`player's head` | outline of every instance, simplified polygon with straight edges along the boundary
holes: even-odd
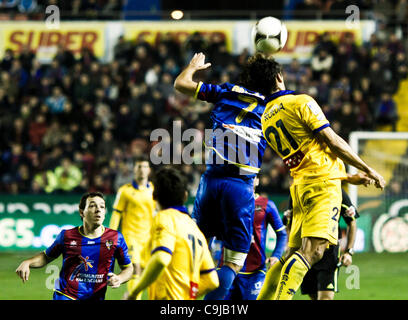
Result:
[[[150,164],[148,157],[144,155],[140,155],[142,156],[137,157],[134,162],[134,167],[133,171],[134,175],[134,178],[136,181],[147,180],[151,171]]]
[[[104,196],[101,192],[88,192],[82,196],[79,205],[79,210],[80,216],[83,221],[92,225],[102,225],[105,218],[106,206]]]
[[[182,206],[187,199],[187,181],[180,171],[174,168],[170,167],[165,167],[158,170],[155,174],[153,180],[154,188],[153,195],[153,199],[157,201],[160,205],[162,209],[174,206]]]
[[[260,93],[264,95],[268,95],[276,91],[285,89],[282,74],[282,66],[271,57],[269,57],[261,53],[257,53],[249,58],[243,68],[240,78],[240,84],[246,88]]]

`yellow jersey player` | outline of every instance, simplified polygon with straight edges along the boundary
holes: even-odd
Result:
[[[183,205],[187,198],[187,181],[177,169],[166,167],[159,170],[154,178],[155,189],[153,195],[158,204],[160,210],[155,217],[151,232],[151,240],[150,244],[151,256],[149,261],[129,299],[132,299],[149,286],[149,300],[193,300],[217,288],[219,283],[217,274],[206,239]]]
[[[117,193],[109,226],[112,229],[117,230],[121,222],[121,230],[129,249],[129,253],[134,269],[134,274],[132,278],[128,283],[128,291],[125,295],[125,299],[128,293],[132,290],[145,265],[147,258],[144,250],[149,240],[150,234],[150,230],[153,220],[153,215],[155,208],[155,203],[152,196],[153,190],[153,184],[148,180],[151,170],[150,165],[147,157],[140,157],[134,161],[134,179],[132,183],[126,184],[120,187]]]
[[[368,181],[375,183],[376,187],[383,189],[385,182],[382,176],[362,161],[352,150],[349,145],[332,130],[329,123],[321,109],[313,98],[305,94],[298,94],[285,88],[281,67],[273,58],[268,58],[258,53],[249,62],[254,65],[252,69],[261,72],[268,64],[268,70],[275,70],[269,74],[269,83],[265,83],[265,87],[261,93],[266,95],[266,106],[261,120],[264,137],[275,152],[279,155],[290,170],[293,180],[290,190],[293,201],[293,216],[292,227],[288,243],[288,251],[285,257],[273,266],[268,272],[258,299],[291,299],[302,282],[304,276],[311,266],[320,260],[328,244],[337,244],[337,229],[342,199],[341,180],[346,180],[352,183],[364,183]],[[346,173],[343,161],[364,172],[364,179],[357,181],[350,180]]]

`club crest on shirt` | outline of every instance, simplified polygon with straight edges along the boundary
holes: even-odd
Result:
[[[108,250],[110,250],[113,244],[113,241],[111,240],[106,240],[105,244]]]

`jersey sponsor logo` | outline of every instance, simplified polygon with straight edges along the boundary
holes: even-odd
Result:
[[[240,137],[248,141],[256,143],[259,143],[262,137],[262,130],[258,129],[256,129],[244,126],[240,126],[231,124],[222,124],[223,128],[231,130],[234,133]]]
[[[257,92],[252,93],[247,91],[245,88],[236,85],[235,84],[231,90],[231,91],[239,93],[242,93],[250,95],[255,96],[263,100],[265,99],[265,96],[264,96]]]
[[[77,278],[77,276],[81,273],[79,272],[83,270],[88,272],[89,268],[93,268],[93,265],[94,261],[89,259],[89,258],[87,255],[85,258],[80,255],[78,255],[79,260],[80,262],[79,264],[74,270],[69,278],[71,281]]]
[[[78,243],[74,240],[73,239],[70,243],[70,246],[76,246],[77,244]]]

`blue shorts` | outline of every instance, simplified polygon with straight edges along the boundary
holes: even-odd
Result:
[[[255,205],[253,183],[253,178],[228,177],[216,176],[209,174],[206,171],[201,178],[194,204],[194,207],[192,216],[203,233],[208,238],[214,237],[223,242],[223,246],[231,250],[244,253],[248,253],[252,238],[254,209]]]
[[[258,296],[265,279],[265,273],[261,270],[250,274],[238,274],[233,283],[231,287],[229,292],[224,300],[232,300],[236,301],[241,300],[256,300]]]

